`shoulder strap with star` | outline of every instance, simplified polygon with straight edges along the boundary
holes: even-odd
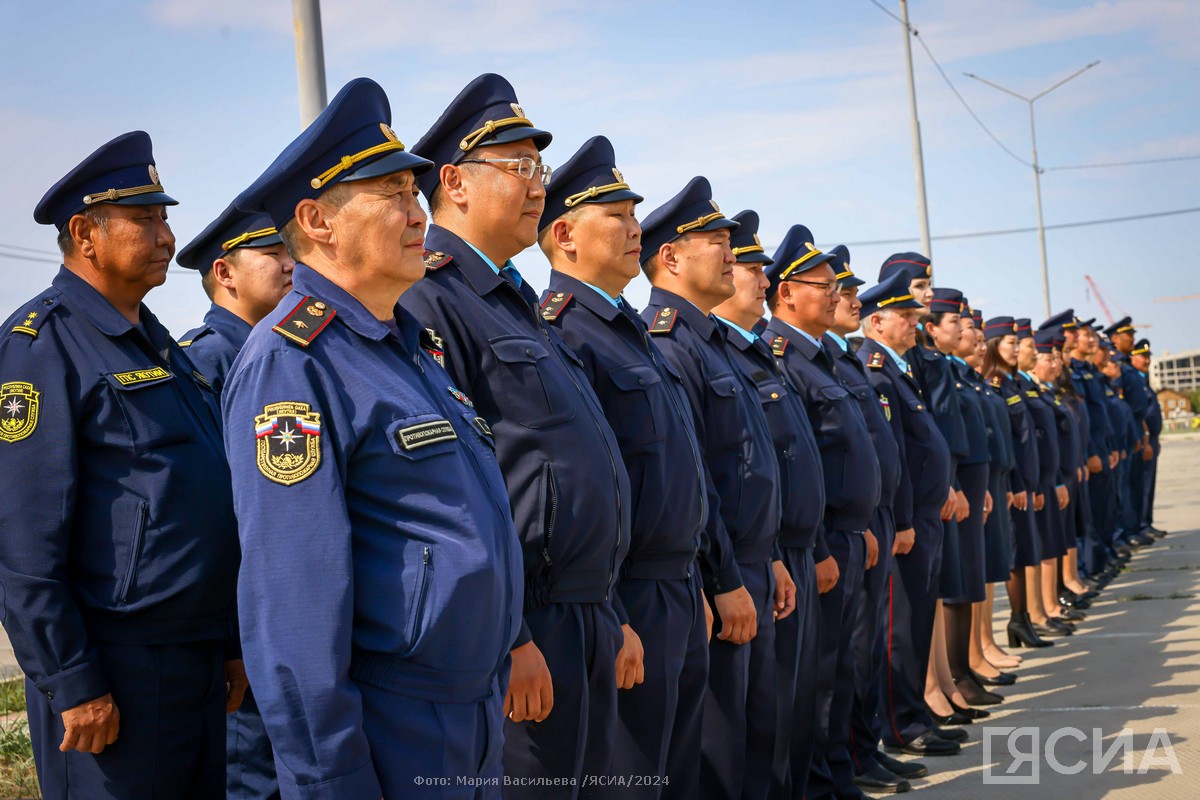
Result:
[[[25,335],[32,339],[36,338],[41,327],[49,317],[54,309],[58,307],[61,295],[57,289],[50,289],[28,303],[16,314],[11,318],[12,324],[9,330],[5,334],[15,333]]]
[[[439,251],[426,250],[424,254],[424,262],[425,266],[428,271],[434,271],[442,267],[451,262],[453,257]]]
[[[573,293],[547,290],[544,294],[540,308],[540,312],[543,319],[550,322],[556,321],[569,304],[573,297]]]
[[[300,303],[273,328],[275,332],[303,347],[307,347],[328,325],[336,315],[336,311],[323,301],[311,296],[305,296]]]
[[[874,369],[882,369],[885,364],[885,354],[880,352],[874,352],[870,357],[867,364],[868,367]]]
[[[790,343],[790,342],[785,336],[777,335],[771,339],[770,344],[773,354],[777,357],[782,357]]]
[[[671,307],[663,307],[656,315],[653,322],[648,329],[649,334],[665,334],[671,331],[678,317],[678,310]]]
[[[998,375],[994,375],[989,381],[990,386],[995,389],[1000,389],[1002,384],[1002,378]]]

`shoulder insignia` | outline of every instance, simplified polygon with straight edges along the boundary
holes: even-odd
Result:
[[[873,369],[882,369],[885,363],[885,354],[878,352],[873,353],[868,361],[867,366]]]
[[[892,413],[889,398],[880,392],[879,397],[879,401],[881,406],[885,413],[887,420],[890,422],[892,418]],[[876,355],[882,355],[877,353]]]
[[[58,294],[54,294],[43,297],[30,306],[23,316],[11,330],[17,333],[21,333],[36,339],[40,327],[48,317],[51,309],[58,305],[59,299]]]
[[[669,307],[663,307],[657,314],[653,322],[648,329],[649,334],[664,334],[671,331],[676,321],[678,313],[677,309]]]
[[[15,443],[29,437],[37,427],[40,392],[34,389],[33,384],[28,382],[7,382],[0,385],[0,442]]]
[[[264,406],[264,413],[254,418],[256,445],[256,460],[259,471],[270,481],[289,486],[302,481],[313,474],[320,464],[321,414],[312,411],[309,404],[298,402],[279,402]]]
[[[999,375],[995,375],[989,380],[989,384],[992,388],[997,389],[1001,389],[1002,380]]]
[[[427,270],[431,271],[439,269],[452,261],[452,256],[449,256],[439,251],[426,250],[424,256],[424,263]]]
[[[773,338],[770,343],[773,354],[777,357],[782,357],[784,354],[789,343],[789,340],[784,336],[780,335]]]
[[[194,342],[191,338],[186,340],[182,340],[177,343],[181,348],[187,348]]]
[[[1021,402],[1021,398],[1020,395],[1013,395],[1006,398],[1006,403],[1011,406],[1011,405],[1015,405]]]
[[[199,371],[193,370],[192,375],[195,381],[204,387],[209,389],[213,388],[211,382],[201,373]]]
[[[434,328],[423,328],[419,336],[420,341],[420,345],[440,366],[445,367],[444,360],[444,338],[437,334]]]
[[[308,346],[322,330],[324,330],[336,315],[336,311],[320,300],[306,295],[299,304],[274,327],[274,331],[302,346]]]
[[[573,298],[573,293],[565,292],[552,292],[547,290],[545,297],[541,305],[541,315],[544,320],[552,322],[557,320],[560,315]]]
[[[1095,377],[1089,372],[1085,372],[1082,377],[1086,380],[1091,380]]]
[[[1026,396],[1030,398],[1036,398],[1040,397],[1040,393],[1035,390],[1026,390]]]

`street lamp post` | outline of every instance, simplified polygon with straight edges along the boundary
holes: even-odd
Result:
[[[1099,60],[1092,62],[1032,97],[1027,97],[972,73],[963,73],[968,77],[974,79],[1023,101],[1028,105],[1032,148],[1032,164],[1035,186],[1037,217],[1037,228],[1041,260],[1045,313],[1048,318],[1051,314],[1050,291],[1048,273],[1048,264],[1040,182],[1041,169],[1039,164],[1036,141],[1034,102],[1099,64]]]

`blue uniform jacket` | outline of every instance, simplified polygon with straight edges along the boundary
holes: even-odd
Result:
[[[1121,373],[1117,383],[1122,393],[1122,398],[1130,408],[1140,433],[1149,409],[1151,399],[1148,394],[1147,386],[1138,370],[1126,361],[1120,363]]]
[[[188,356],[210,383],[214,391],[219,397],[234,360],[252,330],[252,326],[230,311],[213,303],[206,314],[202,325],[186,333],[178,342],[186,350]]]
[[[707,480],[696,437],[692,413],[680,378],[648,336],[644,323],[622,297],[615,306],[586,284],[564,273],[552,270],[548,289],[543,295],[543,315],[578,357],[619,443],[631,484],[632,536],[621,570],[622,577],[633,579],[679,579],[689,576],[698,552],[708,513]]]
[[[1107,461],[1107,456],[1115,448],[1113,444],[1114,434],[1106,404],[1105,386],[1106,380],[1089,362],[1072,359],[1070,366],[1073,381],[1077,391],[1085,400],[1089,424],[1087,456],[1098,456]]]
[[[464,240],[447,230],[431,226],[427,236],[429,273],[402,296],[401,305],[441,339],[445,366],[457,386],[470,395],[495,436],[499,464],[507,486],[524,558],[525,608],[531,610],[553,603],[608,603],[630,540],[631,492],[619,445],[579,360],[537,312],[537,298],[526,282],[521,289],[496,274]],[[524,645],[532,638],[525,623],[514,646]]]
[[[724,325],[733,361],[754,386],[771,432],[780,472],[780,488],[782,507],[779,541],[780,547],[797,548],[815,547],[820,530],[825,503],[824,484],[820,454],[808,416],[794,387],[782,373],[771,351],[764,340],[757,335],[753,343],[733,328]]]
[[[1114,380],[1106,378],[1104,382],[1106,399],[1110,413],[1110,421],[1114,428],[1115,449],[1128,453],[1140,439],[1142,434],[1141,426],[1136,422],[1132,409],[1124,401],[1119,378]]]
[[[984,403],[982,386],[975,383],[971,377],[974,371],[965,361],[952,357],[947,357],[954,380],[954,384],[967,434],[968,448],[967,453],[960,461],[964,464],[987,464],[991,458],[987,432],[987,420]]]
[[[710,508],[701,562],[705,587],[711,594],[725,593],[743,586],[738,564],[758,564],[772,559],[775,554],[781,514],[779,469],[768,424],[757,399],[756,389],[733,364],[721,323],[681,297],[656,286],[642,315],[664,357],[681,376],[696,423],[697,436],[711,481]],[[659,317],[672,320],[669,326],[659,321]]]
[[[881,394],[888,393],[894,431],[898,424],[904,460],[901,487],[897,494],[898,499],[911,497],[907,510],[898,502],[895,508],[897,530],[911,529],[916,510],[939,509],[945,504],[952,481],[951,460],[949,449],[912,375],[900,370],[899,366],[879,343],[867,338],[856,355],[867,367],[873,384]]]
[[[951,453],[953,475],[954,468],[960,460],[966,457],[970,451],[970,444],[958,397],[958,391],[949,358],[934,348],[918,344],[903,355],[913,371],[914,377]]]
[[[965,376],[975,385],[981,387],[986,423],[988,427],[988,437],[990,461],[990,469],[993,474],[1007,475],[1016,466],[1011,423],[1004,398],[986,382],[980,374],[973,369]]]
[[[1150,403],[1147,414],[1147,425],[1152,442],[1157,443],[1163,428],[1163,419],[1160,405],[1157,398],[1157,394],[1154,389],[1150,386],[1148,376],[1142,372],[1142,378],[1150,399]]]
[[[785,373],[799,391],[813,428],[821,455],[826,489],[826,502],[823,526],[827,529],[861,532],[868,529],[879,502],[881,491],[880,468],[871,436],[857,399],[839,375],[832,354],[827,348],[818,347],[788,324],[773,318],[767,328],[767,337]]]
[[[1035,425],[1024,392],[1013,378],[1007,375],[995,375],[988,383],[1004,399],[1008,409],[1013,441],[1015,467],[1010,475],[1012,491],[1016,493],[1037,492],[1040,479],[1040,459]]]
[[[1015,382],[1032,419],[1037,446],[1039,479],[1034,491],[1041,494],[1051,491],[1062,482],[1060,473],[1061,459],[1059,446],[1058,431],[1053,405],[1053,398],[1044,396],[1040,387],[1033,381],[1018,372]]]
[[[241,629],[247,667],[276,755],[302,785],[320,784],[328,796],[360,797],[379,794],[363,722],[358,683],[433,702],[474,702],[502,689],[496,681],[520,626],[522,569],[504,484],[493,453],[492,436],[477,410],[425,348],[418,346],[419,324],[397,308],[398,334],[374,317],[353,296],[303,264],[296,264],[293,290],[251,333],[229,377],[223,397],[226,441],[244,556],[239,583]],[[306,347],[273,329],[304,321],[310,331],[327,321]],[[292,319],[302,307],[322,313]]]
[[[157,644],[228,639],[233,632],[238,546],[228,470],[222,448],[216,399],[192,363],[144,305],[140,312],[143,332],[123,317],[99,292],[64,266],[47,289],[5,322],[0,343],[0,473],[8,495],[0,510],[0,582],[5,626],[21,668],[58,713],[111,691],[96,649],[97,644]]]

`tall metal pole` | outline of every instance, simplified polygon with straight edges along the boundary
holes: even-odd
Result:
[[[327,104],[327,96],[320,10],[320,0],[292,0],[300,107],[301,127],[305,128],[320,114]]]
[[[1037,215],[1037,229],[1041,262],[1045,314],[1048,318],[1051,313],[1051,303],[1048,273],[1048,261],[1040,182],[1041,169],[1037,153],[1034,107],[1035,101],[1048,94],[1083,73],[1099,64],[1099,60],[1090,63],[1031,98],[1022,95],[972,73],[963,74],[1027,103],[1029,113],[1032,150],[1032,166],[1034,177]]]
[[[1044,300],[1045,315],[1048,319],[1051,314],[1051,307],[1050,288],[1048,274],[1048,262],[1040,183],[1040,169],[1037,151],[1033,101],[1028,101],[1031,132],[1033,172],[1035,185],[1037,216],[1037,229],[1040,252]]]
[[[907,78],[910,102],[912,143],[917,199],[917,208],[922,250],[922,254],[932,260],[931,241],[928,216],[922,146],[915,85],[910,37],[911,29],[908,19],[907,0],[900,0],[901,15],[903,24],[904,46],[907,70]]]

